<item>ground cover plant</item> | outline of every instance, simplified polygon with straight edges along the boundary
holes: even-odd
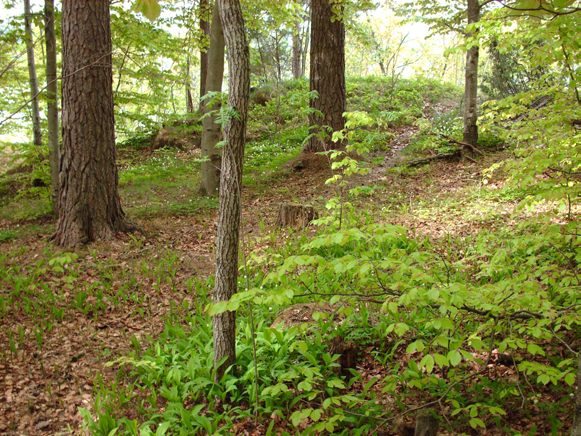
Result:
[[[150,0],[124,5],[97,0],[82,29],[74,19],[87,5],[66,0],[56,5],[57,60],[64,65],[58,102],[64,104],[58,203],[54,198],[53,147],[28,141],[29,125],[50,136],[51,126],[23,101],[52,102],[49,95],[32,91],[33,68],[42,83],[49,74],[49,51],[48,14],[18,13],[5,4],[11,18],[0,25],[0,84],[4,106],[0,124],[0,433],[12,435],[430,435],[579,435],[580,427],[581,268],[580,187],[579,6],[576,2],[478,2],[479,21],[469,15],[475,3],[403,5],[394,13],[423,20],[439,38],[456,31],[454,39],[431,43],[421,34],[408,42],[405,33],[395,46],[377,31],[378,15],[387,11],[365,2],[276,2],[200,1],[190,5]],[[111,30],[106,60],[79,62],[89,49],[69,55],[90,28],[92,45],[109,25]],[[476,104],[461,80],[478,51],[480,82]],[[213,78],[223,75],[226,46],[228,85],[204,95],[204,55]],[[333,57],[320,49],[343,40],[368,50],[324,66],[346,47],[333,45]],[[220,166],[222,187],[218,197],[205,192],[203,180]],[[290,226],[281,214],[285,208],[302,211]],[[477,139],[473,130],[471,106],[478,110]],[[212,8],[222,18],[217,32]],[[76,179],[85,181],[72,198]],[[82,93],[75,81],[85,73]],[[91,121],[81,126],[72,115]],[[99,96],[88,106],[77,103]]]

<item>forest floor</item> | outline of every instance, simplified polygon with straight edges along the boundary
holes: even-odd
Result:
[[[98,398],[99,387],[105,384],[121,391],[128,388],[116,368],[107,364],[135,347],[146,346],[150,338],[157,338],[168,322],[181,319],[186,311],[197,306],[191,291],[193,280],[202,280],[212,274],[216,229],[216,203],[198,196],[193,181],[185,191],[179,186],[165,186],[157,179],[156,200],[152,200],[151,185],[132,179],[122,188],[129,215],[141,226],[142,232],[119,235],[118,239],[66,253],[49,245],[55,222],[47,215],[31,220],[15,219],[4,214],[0,224],[0,268],[2,272],[0,334],[0,434],[15,435],[79,434],[82,423],[79,407],[91,409]],[[449,234],[462,236],[497,227],[518,224],[514,214],[517,199],[492,195],[504,183],[501,173],[495,175],[485,186],[482,182],[482,171],[507,156],[503,150],[490,151],[473,163],[442,160],[408,170],[393,166],[394,162],[409,158],[408,149],[415,127],[398,129],[390,150],[383,154],[384,162],[352,182],[379,186],[376,192],[363,200],[370,214],[377,214],[390,223],[404,225],[413,233],[442,237]],[[254,250],[265,244],[276,244],[289,234],[273,228],[279,203],[293,201],[312,204],[323,211],[325,201],[334,195],[333,188],[325,184],[331,173],[321,162],[321,156],[300,156],[273,174],[243,188],[243,231]],[[539,434],[552,434],[545,418],[535,405],[527,405],[527,413],[515,413],[513,428],[521,428],[523,433],[537,424]],[[167,212],[162,200],[168,196],[183,197],[194,196],[197,206],[187,211]],[[364,373],[381,377],[383,369],[367,355],[357,367]],[[189,161],[195,152],[176,152],[169,159],[170,166]],[[514,368],[499,365],[495,369],[500,377],[515,377]],[[558,402],[550,390],[541,390],[539,402]],[[263,434],[260,429],[241,426],[239,434]],[[503,434],[492,429],[480,431],[481,435]],[[562,422],[568,423],[568,416],[555,416]],[[301,170],[297,170],[296,159],[302,160]]]

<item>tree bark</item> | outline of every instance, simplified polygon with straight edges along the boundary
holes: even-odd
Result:
[[[200,101],[199,106],[201,110],[205,106],[201,99],[206,93],[206,86],[209,58],[209,49],[206,41],[210,39],[210,23],[209,19],[210,13],[210,6],[208,0],[200,0],[199,8],[200,22],[200,28],[202,36],[200,55],[200,91],[199,95]]]
[[[311,109],[322,112],[322,117],[314,112],[309,115],[310,126],[315,126],[310,133],[322,133],[311,138],[303,150],[313,152],[322,151],[340,146],[331,142],[332,132],[328,131],[329,127],[332,131],[343,130],[345,122],[344,113],[346,109],[345,64],[345,30],[343,21],[337,18],[333,5],[329,0],[311,0],[311,36],[310,91],[317,90],[319,95],[317,99],[311,99],[310,104]]]
[[[478,138],[477,119],[477,101],[478,79],[478,71],[479,49],[478,45],[469,48],[466,54],[465,77],[464,111],[463,118],[464,128],[462,141],[476,146]],[[468,25],[479,22],[480,9],[479,0],[468,0],[468,6],[467,11]],[[464,150],[461,151],[464,155]]]
[[[220,140],[221,134],[221,126],[215,122],[217,118],[214,114],[203,118],[202,132],[201,151],[202,158],[206,158],[209,160],[202,163],[201,174],[202,172],[202,190],[207,195],[213,196],[217,195],[220,184],[221,151],[216,146]],[[213,9],[208,64],[208,70],[205,93],[212,92],[221,92],[224,72],[224,56],[225,46],[224,35],[217,0]],[[204,112],[216,110],[220,110],[221,104],[219,101],[212,105],[206,100]]]
[[[186,81],[185,85],[186,95],[186,112],[188,113],[192,113],[194,112],[194,108],[191,90],[190,81],[190,58],[188,55],[186,62]]]
[[[45,27],[46,59],[46,73],[47,89],[46,93],[47,101],[48,135],[49,155],[49,160],[51,175],[51,184],[52,204],[53,214],[58,218],[59,180],[60,152],[59,143],[58,95],[56,43],[54,9],[54,0],[45,0]]]
[[[42,136],[40,120],[40,114],[38,98],[39,93],[35,63],[34,46],[31,22],[30,0],[24,0],[25,26],[25,33],[28,65],[30,89],[31,91],[31,98],[33,133],[33,143],[37,146],[42,146]]]
[[[275,224],[276,227],[288,227],[286,226],[294,227],[296,226],[304,228],[313,220],[318,218],[318,213],[314,210],[313,206],[294,203],[284,203],[280,204]]]
[[[225,127],[226,142],[223,155],[219,204],[215,284],[213,297],[215,303],[228,300],[237,291],[239,236],[240,225],[242,172],[250,89],[250,61],[249,48],[246,37],[241,6],[239,0],[217,0],[221,19],[225,30],[224,35],[228,50],[229,80],[229,89],[228,106],[237,112],[237,117],[233,117]],[[215,382],[219,382],[227,368],[235,363],[235,330],[236,312],[224,312],[213,317],[214,364],[216,369]],[[225,356],[226,360],[221,366],[217,365]]]
[[[135,228],[127,219],[122,209],[118,192],[118,174],[116,164],[112,78],[112,49],[110,23],[109,0],[94,0],[90,1],[62,0],[63,77],[62,88],[63,111],[62,126],[63,142],[60,172],[60,189],[59,218],[54,239],[57,245],[68,247],[79,246],[98,239],[111,239],[118,231],[129,231]]]
[[[301,77],[301,69],[302,41],[300,33],[300,22],[298,18],[295,24],[295,28],[293,33],[292,60],[292,73],[294,78],[297,79]]]

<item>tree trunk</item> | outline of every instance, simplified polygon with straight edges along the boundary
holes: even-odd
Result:
[[[341,144],[332,144],[331,139],[332,132],[328,131],[329,127],[332,131],[343,130],[345,122],[344,113],[346,109],[345,64],[344,46],[345,42],[345,32],[344,23],[337,17],[330,0],[311,0],[311,21],[312,25],[311,36],[310,90],[317,90],[319,95],[317,99],[311,99],[310,104],[311,109],[322,112],[322,117],[316,113],[309,114],[310,126],[317,126],[310,132],[318,134],[311,138],[305,147],[304,151],[317,152],[336,147]]]
[[[53,214],[58,218],[59,180],[60,152],[59,145],[58,93],[56,43],[54,13],[54,0],[45,0],[45,38],[47,59],[46,57],[47,105],[48,132],[49,160],[51,175],[51,184],[52,204]]]
[[[295,28],[293,33],[292,60],[292,73],[294,78],[297,79],[301,77],[301,61],[302,49],[301,45],[302,41],[300,33],[300,22],[298,18],[295,24]]]
[[[188,113],[192,113],[194,112],[194,108],[191,90],[190,81],[190,58],[188,55],[186,62],[186,81],[185,85],[186,93],[186,112]]]
[[[57,245],[68,247],[78,246],[99,239],[110,239],[119,231],[129,231],[135,228],[126,218],[121,206],[118,190],[118,176],[116,164],[112,78],[112,49],[110,23],[109,0],[95,0],[84,2],[76,0],[62,0],[63,77],[62,88],[63,111],[62,126],[63,142],[60,172],[60,189],[59,218],[54,239]]]
[[[466,52],[465,79],[464,110],[463,119],[464,124],[463,141],[476,146],[478,138],[477,119],[477,100],[478,78],[478,70],[479,46],[473,46]],[[468,7],[467,12],[468,20],[468,24],[479,22],[479,17],[480,11],[479,0],[468,0]],[[464,150],[461,151],[464,155]]]
[[[572,436],[581,436],[581,350],[578,350],[578,364],[577,383],[577,387],[575,407],[575,412],[574,421],[572,429]]]
[[[213,196],[217,194],[220,184],[221,150],[216,147],[221,138],[221,126],[215,122],[217,118],[214,114],[203,119],[203,123],[201,147],[201,156],[209,160],[202,163],[202,189],[206,195]],[[212,22],[208,63],[208,71],[205,92],[221,92],[224,72],[224,59],[225,43],[220,14],[218,8],[218,3],[216,0],[212,16]],[[204,112],[220,110],[221,105],[220,100],[211,106],[206,100]]]
[[[210,23],[209,18],[211,9],[208,0],[200,0],[199,8],[200,24],[200,29],[202,33],[201,49],[200,54],[200,92],[199,96],[200,100],[200,110],[203,110],[204,104],[201,99],[206,93],[206,86],[209,58],[209,50],[206,41],[210,39]]]
[[[40,114],[38,98],[38,87],[35,63],[34,46],[31,22],[30,0],[24,0],[25,20],[25,33],[27,53],[28,66],[31,97],[33,132],[33,141],[35,146],[42,146],[42,136],[40,120]]]
[[[237,290],[239,237],[241,206],[242,171],[249,100],[250,72],[250,61],[249,48],[246,37],[241,6],[239,0],[217,0],[221,19],[225,30],[224,34],[228,50],[229,80],[229,89],[228,106],[234,109],[239,116],[231,119],[225,127],[226,142],[223,155],[218,218],[217,246],[215,284],[213,297],[215,303],[228,300]],[[235,363],[235,330],[236,312],[224,312],[213,317],[214,364],[216,368],[215,382],[219,382],[227,368]],[[218,368],[218,363],[225,357],[226,361]]]

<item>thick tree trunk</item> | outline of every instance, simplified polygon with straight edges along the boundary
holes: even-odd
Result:
[[[30,0],[24,0],[25,22],[25,32],[28,66],[30,87],[32,102],[31,100],[33,131],[33,141],[35,146],[42,146],[42,136],[40,120],[40,114],[38,98],[38,87],[35,63],[34,46],[31,22]]]
[[[118,231],[129,231],[135,227],[128,222],[122,209],[118,192],[118,175],[116,161],[112,83],[112,50],[110,24],[109,0],[94,0],[88,1],[62,0],[63,79],[62,86],[63,114],[62,124],[63,142],[60,172],[60,189],[59,218],[54,239],[57,245],[72,247],[88,243],[95,240],[112,238]]]
[[[225,129],[226,142],[223,155],[219,205],[215,284],[213,297],[215,303],[228,300],[237,291],[239,236],[240,225],[242,172],[249,100],[250,74],[250,61],[249,48],[246,37],[241,6],[239,0],[217,0],[224,29],[224,34],[228,50],[229,80],[229,89],[228,106],[234,109],[239,116],[231,119]],[[214,316],[213,323],[214,364],[217,369],[214,381],[219,382],[227,368],[235,363],[235,330],[236,312],[225,312]],[[218,368],[218,364],[225,356],[227,360]]]
[[[478,71],[479,49],[478,45],[468,49],[466,54],[465,77],[464,111],[463,118],[464,126],[463,137],[463,141],[473,145],[477,145],[478,136],[477,121],[477,101],[478,79]],[[468,20],[468,24],[479,22],[480,9],[479,0],[468,0],[468,7],[467,12]]]
[[[51,189],[53,214],[58,218],[59,180],[60,154],[59,141],[58,97],[56,43],[54,13],[54,0],[45,0],[45,38],[47,59],[46,57],[47,105],[48,133],[49,159],[51,175]]]
[[[319,97],[310,101],[311,108],[322,113],[322,117],[315,113],[309,115],[310,126],[328,126],[323,128],[315,127],[310,132],[322,134],[313,136],[305,147],[305,151],[317,152],[337,147],[341,144],[333,144],[331,140],[332,132],[328,131],[329,127],[332,131],[343,130],[345,122],[344,113],[346,109],[345,64],[344,46],[345,42],[345,29],[342,20],[337,19],[332,3],[328,0],[311,0],[311,21],[312,25],[311,36],[310,91],[317,90]]]
[[[202,49],[200,52],[200,88],[199,95],[200,101],[199,106],[201,110],[205,106],[201,99],[206,93],[206,86],[209,58],[209,50],[207,43],[210,37],[210,22],[209,20],[211,8],[210,10],[209,0],[200,0],[199,8],[200,22],[200,29],[202,33],[202,41],[201,45]]]
[[[201,147],[201,156],[209,160],[202,162],[201,174],[202,172],[202,189],[206,195],[217,195],[220,184],[221,151],[216,146],[220,140],[221,136],[221,126],[215,122],[217,118],[214,114],[203,119],[203,125]],[[220,14],[218,8],[218,1],[216,1],[213,11],[208,64],[208,71],[205,92],[221,92],[224,72],[224,58],[225,44],[223,31]],[[219,110],[221,106],[220,102],[210,105],[206,99],[204,112]]]

